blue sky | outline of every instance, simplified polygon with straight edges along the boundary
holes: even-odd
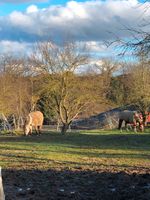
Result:
[[[0,9],[1,7],[0,11],[0,15],[6,15],[15,10],[25,11],[27,7],[31,5],[32,4],[36,5],[40,8],[44,8],[51,5],[63,5],[67,3],[69,1],[65,0],[52,0],[34,1],[26,0],[28,1],[13,0],[15,1],[11,0],[3,0],[5,1],[1,0],[3,1],[0,0]],[[87,0],[79,0],[76,2],[84,2]],[[139,0],[140,3],[141,1],[141,3],[145,1],[146,0]],[[104,1],[106,0],[102,0]]]
[[[145,4],[143,4],[143,0],[140,1],[136,0],[98,0],[80,1],[52,0],[0,0],[0,42],[1,48],[0,53],[23,52],[30,52],[35,42],[42,41],[46,41],[50,39],[58,41],[69,36],[78,42],[86,43],[93,52],[93,54],[103,56],[114,56],[115,52],[113,47],[107,49],[103,42],[114,40],[117,38],[115,37],[124,38],[130,38],[130,33],[125,28],[125,26],[135,29],[144,21],[149,21],[150,14],[150,10],[145,10]],[[145,27],[146,31],[150,31],[149,27]],[[150,5],[149,0],[146,4]]]
[[[36,5],[40,8],[44,8],[52,5],[63,5],[67,3],[69,1],[65,0],[46,0],[42,2],[43,1],[39,2],[38,0],[36,1],[30,1],[22,2],[18,0],[14,1],[9,0],[7,1],[0,1],[0,15],[6,15],[15,10],[23,11],[27,10],[25,9],[32,4]],[[79,0],[81,1],[76,1],[79,2],[85,2],[85,0]]]

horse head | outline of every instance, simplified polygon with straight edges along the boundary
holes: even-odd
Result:
[[[30,114],[26,117],[24,125],[24,134],[27,135],[31,132],[32,132],[32,116],[31,118]]]

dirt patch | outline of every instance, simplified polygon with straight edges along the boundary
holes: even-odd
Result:
[[[79,169],[69,170],[54,170],[50,169],[45,171],[39,170],[3,170],[3,181],[6,200],[132,200],[150,200],[150,175],[148,171],[141,170],[137,171],[130,171],[126,172],[124,171],[116,172],[109,170],[84,170]]]

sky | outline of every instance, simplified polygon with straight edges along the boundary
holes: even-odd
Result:
[[[0,54],[11,53],[18,54],[30,54],[35,43],[42,41],[52,40],[58,42],[68,37],[78,42],[81,42],[87,44],[93,54],[102,57],[112,57],[117,55],[117,49],[112,46],[108,48],[105,46],[105,42],[116,40],[116,38],[130,38],[131,34],[126,27],[134,29],[149,21],[150,13],[150,9],[146,9],[150,4],[149,0],[145,5],[143,0],[87,0],[74,1],[58,0],[0,0]],[[150,27],[144,27],[146,31],[150,31]]]

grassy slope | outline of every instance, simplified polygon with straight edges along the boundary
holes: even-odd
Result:
[[[50,168],[59,169],[103,169],[113,168],[119,170],[134,168],[150,168],[150,162],[149,160],[150,156],[150,133],[123,133],[108,131],[92,131],[90,132],[73,133],[63,136],[58,133],[51,133],[53,132],[46,133],[40,136],[34,136],[30,137],[1,135],[0,138],[0,165],[2,168],[29,169],[46,169]]]

